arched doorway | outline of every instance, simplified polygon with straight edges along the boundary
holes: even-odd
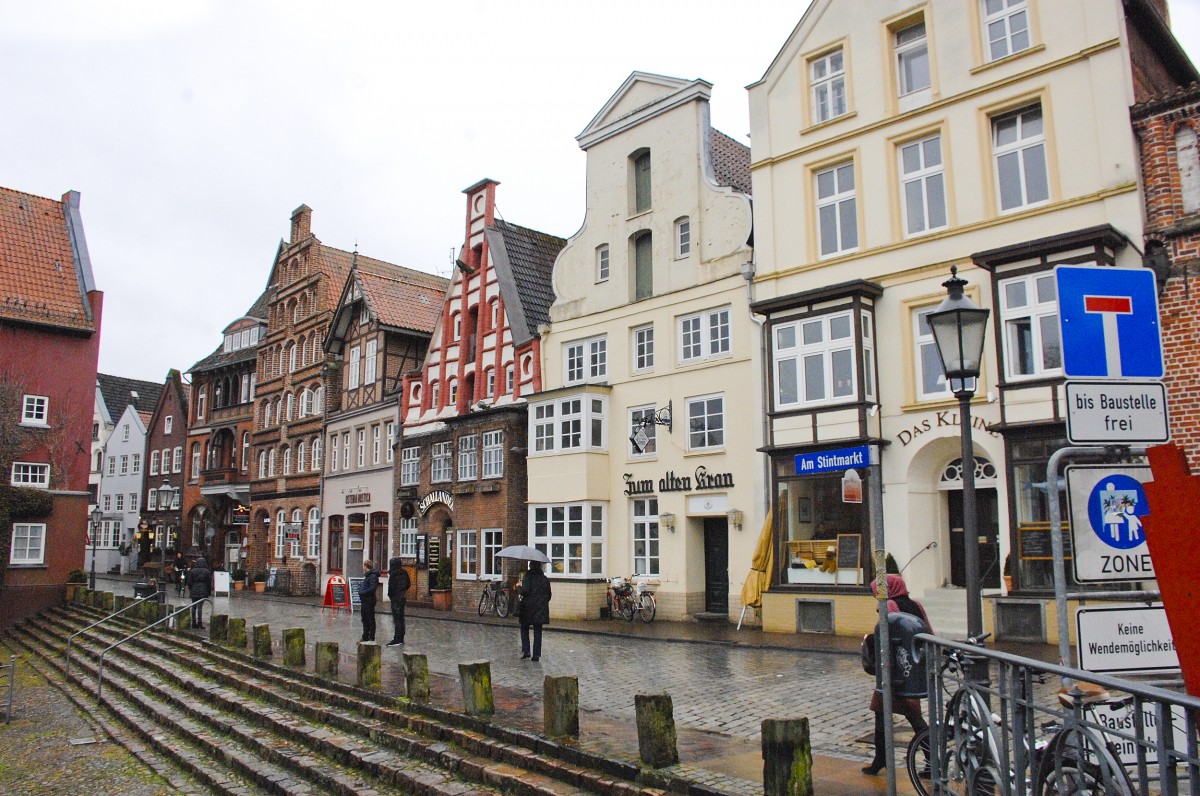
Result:
[[[999,512],[996,469],[987,458],[975,456],[976,511],[978,520],[980,585],[984,588],[996,588],[1000,586],[999,546],[998,542]],[[966,585],[964,518],[962,493],[963,461],[960,457],[947,463],[942,470],[938,488],[946,492],[950,542],[951,584],[962,587]]]

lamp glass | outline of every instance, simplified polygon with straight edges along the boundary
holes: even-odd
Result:
[[[968,299],[964,297],[957,299],[948,299],[934,312],[929,314],[928,320],[947,379],[973,379],[979,375],[989,311],[976,306]]]
[[[103,518],[103,512],[98,506],[90,512],[90,519],[93,525],[99,525]]]

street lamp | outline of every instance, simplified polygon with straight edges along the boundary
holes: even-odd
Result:
[[[89,590],[94,591],[96,587],[96,564],[97,546],[99,531],[103,516],[103,512],[98,505],[90,512],[91,532],[91,545],[92,551],[89,582]]]
[[[979,560],[978,522],[975,491],[975,468],[972,446],[970,401],[975,391],[980,370],[989,310],[979,307],[962,293],[967,282],[957,277],[957,267],[951,267],[951,280],[942,283],[949,295],[936,310],[927,316],[947,380],[960,405],[960,418],[964,528],[964,557],[966,576],[968,636],[975,638],[982,634],[982,605]]]
[[[169,525],[171,518],[170,512],[173,504],[174,490],[168,479],[164,479],[164,481],[159,489],[159,510],[166,515],[162,525],[162,533],[160,533],[159,546],[165,551],[166,542],[169,535]]]

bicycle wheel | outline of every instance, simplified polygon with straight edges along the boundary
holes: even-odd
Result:
[[[509,598],[506,591],[499,591],[496,596],[496,611],[499,616],[503,618],[509,616]]]
[[[969,690],[959,690],[951,700],[947,708],[943,755],[940,762],[941,777],[945,784],[946,792],[966,796],[972,794],[971,788],[977,784],[987,784],[987,780],[979,780],[976,775],[988,765],[998,760],[998,745],[995,738],[990,709],[979,695]]]
[[[478,612],[481,617],[492,610],[492,603],[491,599],[492,595],[490,591],[485,589],[479,600]]]
[[[654,595],[649,593],[643,593],[640,597],[638,609],[640,617],[644,623],[648,623],[652,622],[656,614],[656,601]]]
[[[909,778],[918,796],[929,796],[931,771],[930,766],[930,734],[928,728],[917,733],[907,747],[906,756],[906,767]]]
[[[631,596],[622,595],[618,597],[618,602],[620,614],[626,621],[632,621],[635,611],[633,601]]]
[[[1033,792],[1040,796],[1133,796],[1134,787],[1127,773],[1107,742],[1103,741],[1087,729],[1063,730],[1055,736],[1043,754],[1038,769],[1038,779]]]

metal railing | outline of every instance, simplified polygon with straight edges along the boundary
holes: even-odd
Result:
[[[1093,793],[1107,796],[1200,795],[1200,699],[1153,684],[1061,666],[922,634],[929,688],[928,716],[932,734],[926,751],[909,755],[909,773],[920,793],[991,794],[1010,796],[1050,793]],[[939,666],[952,653],[986,661],[990,682],[972,682],[969,669]],[[928,780],[918,783],[921,764]],[[1062,681],[1074,684],[1060,689]]]
[[[14,655],[10,657],[8,664],[0,665],[0,680],[7,678],[7,693],[5,701],[5,724],[10,723],[12,716],[12,708],[14,699],[15,665],[16,657]]]
[[[132,609],[142,605],[149,600],[157,601],[157,595],[152,595],[138,598],[133,602],[121,609],[87,626],[68,637],[66,648],[66,664],[65,669],[67,678],[70,676],[71,658],[71,649],[74,639],[78,636]]]
[[[213,605],[212,598],[206,597],[194,601],[169,613],[158,620],[126,636],[110,645],[101,652],[97,672],[97,681],[96,692],[97,702],[101,701],[105,661],[107,654],[114,649],[184,612],[189,611],[198,603],[208,602]]]

